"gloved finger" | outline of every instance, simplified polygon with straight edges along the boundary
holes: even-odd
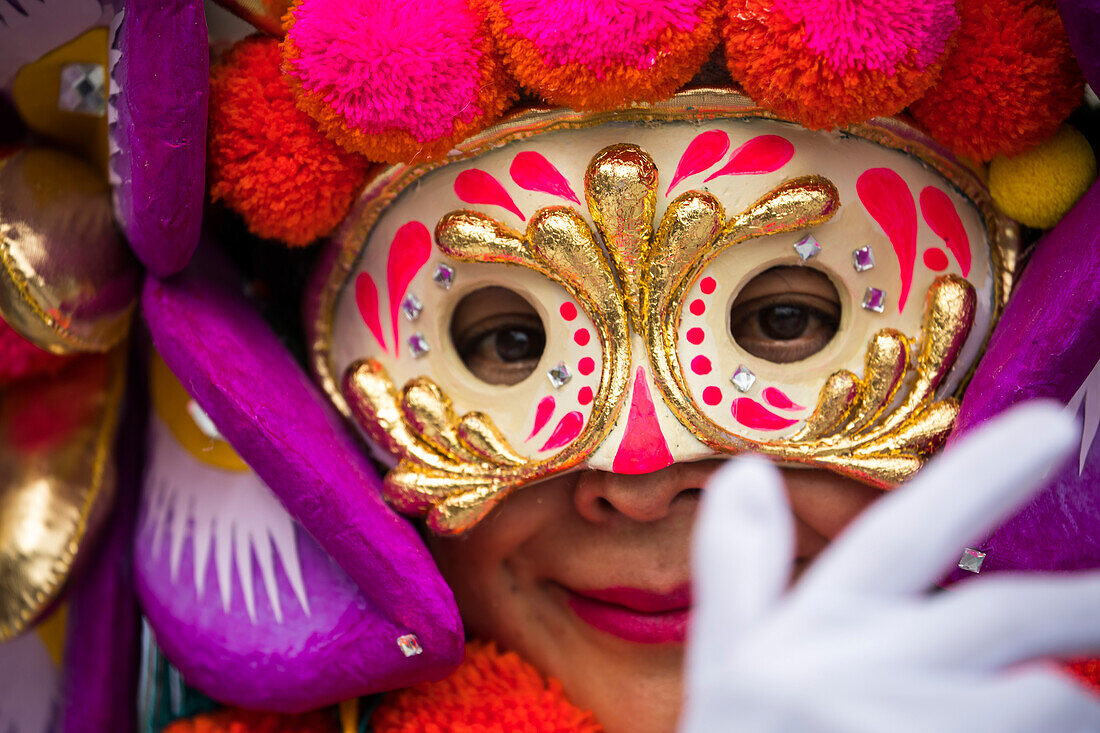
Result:
[[[895,595],[926,590],[956,561],[963,547],[992,529],[1042,486],[1047,472],[1065,456],[1079,435],[1075,423],[1052,403],[1030,403],[1015,408],[971,434],[929,464],[915,478],[875,504],[849,527],[806,573],[798,587],[799,598],[840,593]]]
[[[1039,658],[1086,656],[1100,652],[1100,571],[1070,575],[1046,576],[1005,576],[976,579],[932,599],[903,634],[915,657],[954,669],[977,671],[992,671]]]
[[[705,490],[693,541],[694,605],[689,653],[695,663],[705,664],[711,658],[720,663],[731,640],[754,623],[773,606],[789,580],[795,537],[780,473],[766,460],[752,455],[731,460],[710,479]]]

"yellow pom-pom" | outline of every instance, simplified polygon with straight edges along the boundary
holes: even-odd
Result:
[[[1010,158],[998,156],[991,162],[989,172],[989,187],[995,202],[1004,213],[1021,223],[1031,227],[1045,229],[1053,227],[1085,193],[1097,176],[1097,160],[1089,144],[1082,134],[1072,127],[1064,124],[1053,136],[1029,152]]]

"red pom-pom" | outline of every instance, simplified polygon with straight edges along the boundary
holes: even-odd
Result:
[[[41,349],[24,338],[1,319],[0,321],[0,387],[5,387],[20,379],[34,376],[55,374],[71,361],[72,357],[56,355]]]
[[[1026,151],[1053,135],[1071,111],[1082,102],[1083,78],[1073,56],[1059,14],[1053,3],[1037,3],[1032,0],[991,0],[987,2],[960,2],[959,7],[962,22],[956,45],[937,84],[909,108],[913,115],[928,132],[955,152],[985,162],[1000,154],[1012,156]]]
[[[327,234],[344,218],[365,180],[370,163],[361,156],[347,152],[320,133],[309,116],[297,108],[291,87],[281,74],[279,41],[268,38],[255,37],[239,42],[211,73],[209,140],[209,174],[212,198],[223,200],[243,217],[250,231],[262,237],[276,239],[293,246],[303,246]]]
[[[569,731],[573,733],[597,733],[602,730],[589,712],[584,712],[566,700],[559,682],[542,678],[535,668],[523,661],[514,653],[500,653],[493,647],[474,643],[467,646],[466,660],[454,673],[438,682],[425,683],[388,695],[372,716],[371,723],[376,733],[420,733],[424,731],[467,730],[483,733],[511,733],[515,731]]]
[[[950,0],[731,0],[726,5],[728,19],[723,29],[727,61],[732,76],[757,103],[813,129],[827,129],[898,113],[934,84],[959,19]]]
[[[491,31],[507,67],[525,88],[535,92],[550,103],[585,110],[615,109],[636,102],[652,102],[668,98],[695,75],[718,43],[717,20],[720,13],[720,0],[670,0],[658,4],[647,0],[617,0],[613,4],[595,0],[546,0],[536,3],[507,0],[474,0],[489,20]]]

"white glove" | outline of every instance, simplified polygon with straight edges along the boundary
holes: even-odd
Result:
[[[1071,450],[1080,433],[1058,406],[1037,403],[1020,407],[971,435],[925,467],[915,480],[877,502],[849,527],[788,592],[794,534],[780,474],[770,463],[752,456],[732,461],[714,476],[705,492],[694,543],[695,608],[687,655],[686,698],[680,733],[761,733],[773,731],[871,733],[1100,731],[1100,700],[1049,662],[1020,665],[1043,657],[1078,656],[1100,651],[1100,573],[982,577],[937,594],[934,586],[969,543],[985,535],[1038,489],[1046,472]]]

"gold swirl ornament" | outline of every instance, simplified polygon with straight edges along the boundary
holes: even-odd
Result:
[[[112,453],[125,380],[125,347],[120,347],[109,354],[84,356],[55,376],[25,380],[0,394],[0,643],[29,628],[55,605],[69,575],[84,549],[89,546],[108,512],[114,495],[115,477]]]

